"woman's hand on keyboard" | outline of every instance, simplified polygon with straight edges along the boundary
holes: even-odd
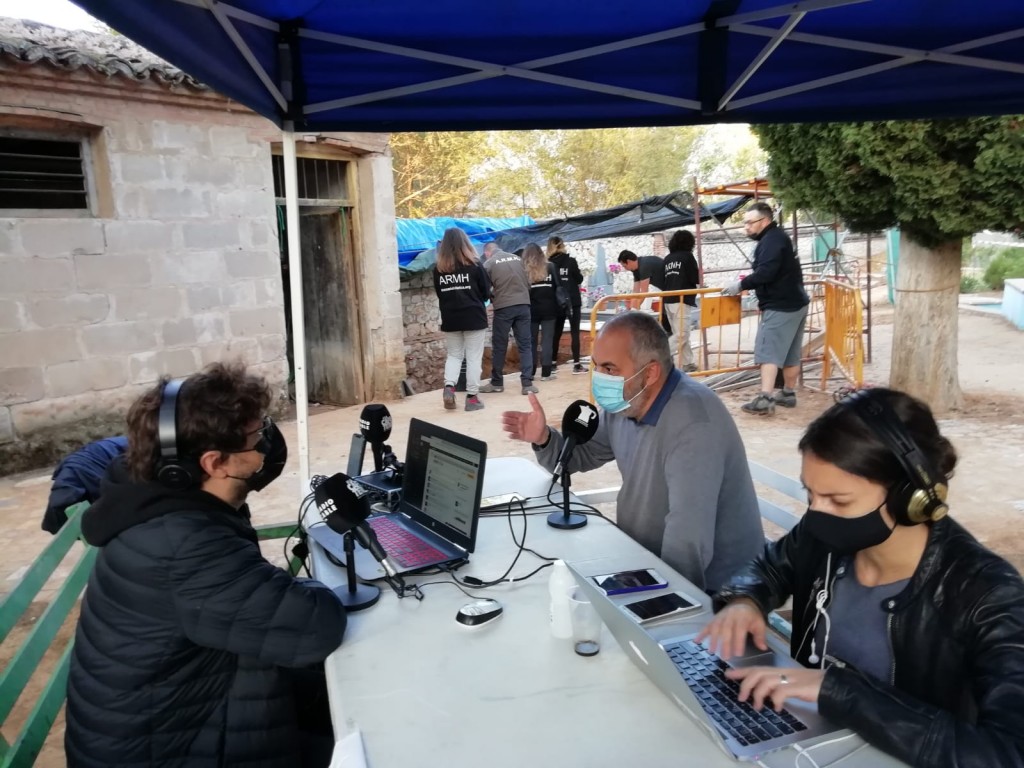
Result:
[[[781,711],[786,699],[795,699],[813,703],[817,702],[825,671],[818,669],[766,667],[735,668],[725,671],[726,677],[740,683],[738,698],[741,702],[751,699],[751,706],[756,710],[760,710],[767,699],[771,699],[773,707],[776,711]]]
[[[746,639],[749,634],[758,649],[767,650],[766,636],[767,622],[759,607],[751,599],[739,598],[729,604],[715,615],[711,622],[697,635],[696,641],[701,642],[705,639],[710,639],[709,650],[724,659],[742,655],[746,647]]]

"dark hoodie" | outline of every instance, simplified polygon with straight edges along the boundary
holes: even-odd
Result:
[[[297,580],[263,558],[245,506],[238,510],[200,489],[172,491],[156,483],[133,483],[119,459],[102,487],[102,498],[83,515],[82,534],[91,545],[101,547],[83,600],[69,672],[65,748],[68,766],[243,766],[272,768],[298,765],[301,744],[296,695],[301,668],[321,663],[340,644],[347,623],[344,608],[332,591],[317,582]]]
[[[581,306],[581,298],[580,287],[584,281],[576,259],[564,251],[557,251],[548,258],[558,269],[560,282],[570,296],[570,306],[575,307]]]

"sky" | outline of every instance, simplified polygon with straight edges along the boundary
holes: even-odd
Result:
[[[28,19],[64,29],[80,29],[93,30],[98,22],[92,17],[68,0],[1,0],[0,5],[0,16],[15,18]]]

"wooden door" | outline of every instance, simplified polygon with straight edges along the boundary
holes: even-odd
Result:
[[[363,402],[364,376],[359,310],[359,293],[355,266],[350,209],[302,207],[300,211],[300,236],[303,270],[304,315],[307,358],[307,382],[310,401],[338,405],[351,405]]]

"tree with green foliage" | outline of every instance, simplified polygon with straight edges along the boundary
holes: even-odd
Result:
[[[486,157],[487,134],[482,132],[393,133],[390,142],[395,192],[395,215],[402,218],[416,218],[440,216],[466,216],[477,192],[473,176],[474,170]]]
[[[538,219],[579,214],[689,187],[694,174],[704,183],[728,181],[759,175],[764,158],[741,126],[724,133],[712,127],[647,127],[586,130],[543,130],[514,132],[430,133],[394,134],[391,141],[395,179],[396,214],[401,217],[530,215]]]
[[[900,261],[895,289],[897,296],[890,385],[920,397],[941,412],[963,403],[957,372],[957,309],[963,238],[983,229],[1011,230],[1024,224],[1024,120],[1018,116],[932,121],[757,126],[754,130],[769,158],[769,175],[774,190],[787,207],[834,211],[853,231],[868,232],[899,226],[900,230]]]

